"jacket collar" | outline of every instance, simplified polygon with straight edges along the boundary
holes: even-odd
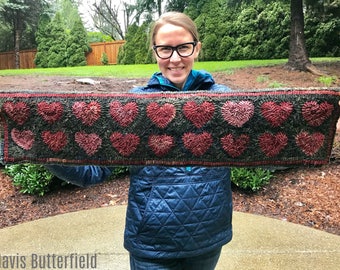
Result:
[[[204,90],[208,90],[215,82],[211,74],[205,71],[200,71],[192,70],[189,75],[183,88],[184,89],[180,89],[175,86],[165,77],[159,72],[155,73],[151,78],[148,83],[148,87],[153,88],[159,88],[163,90],[161,91],[185,91]]]

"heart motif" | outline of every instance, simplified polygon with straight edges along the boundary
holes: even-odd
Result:
[[[212,118],[214,114],[215,108],[214,104],[206,101],[200,104],[195,103],[197,102],[192,101],[188,101],[183,107],[183,112],[185,116],[189,121],[193,123],[195,127],[200,128],[201,128]]]
[[[202,134],[197,134],[188,132],[183,135],[182,138],[185,148],[186,148],[195,156],[199,157],[205,154],[208,149],[209,149],[213,142],[212,136],[210,133],[206,132],[200,133]]]
[[[255,109],[253,103],[249,101],[243,101],[237,102],[227,101],[223,106],[221,110],[222,115],[225,121],[231,125],[237,127],[241,127],[252,118]]]
[[[314,126],[320,126],[326,119],[330,117],[334,109],[333,105],[326,102],[319,104],[315,101],[309,101],[304,104],[302,108],[302,112],[303,118],[307,121],[309,125]]]
[[[14,128],[11,132],[11,136],[14,142],[20,147],[25,150],[29,150],[32,148],[34,141],[34,133],[30,130],[28,130],[20,131]]]
[[[135,152],[140,142],[140,140],[139,136],[130,133],[126,134],[124,134],[117,132],[111,133],[110,140],[112,144],[112,145],[121,155],[126,157],[130,156],[133,152]]]
[[[272,134],[267,132],[260,135],[259,140],[259,144],[261,148],[265,155],[269,157],[273,157],[279,154],[282,149],[286,146],[288,142],[288,138],[284,133],[280,132],[276,134]]]
[[[61,151],[66,145],[68,142],[68,138],[66,134],[64,132],[60,131],[54,133],[49,131],[43,131],[41,136],[44,142],[52,151],[57,152]]]
[[[59,120],[61,117],[63,113],[63,107],[61,103],[59,102],[50,102],[52,103],[45,102],[41,102],[37,104],[38,110],[38,112],[45,121],[51,124]]]
[[[295,139],[296,143],[305,154],[309,156],[313,156],[320,149],[324,142],[325,136],[322,134],[318,132],[311,134],[307,132],[302,132],[297,135]]]
[[[73,112],[76,117],[84,124],[88,126],[92,126],[99,118],[101,113],[101,106],[98,102],[94,101],[92,101],[88,103],[84,102],[75,102],[72,107]]]
[[[138,105],[134,102],[130,102],[124,105],[120,104],[122,103],[118,101],[112,101],[110,105],[110,113],[111,117],[123,127],[126,127],[130,125],[135,119],[138,113]]]
[[[157,156],[163,156],[169,152],[170,150],[174,145],[174,139],[172,136],[166,135],[150,135],[148,142],[149,145],[152,150],[155,154]]]
[[[75,135],[75,140],[81,148],[85,151],[88,156],[91,156],[97,152],[102,143],[102,139],[96,134],[94,133],[88,134],[84,132],[76,132]]]
[[[176,112],[175,107],[173,104],[167,103],[161,106],[155,102],[151,102],[147,107],[147,115],[153,123],[155,123],[158,127],[163,128],[164,128],[175,118]]]
[[[289,102],[282,102],[278,104],[272,101],[268,102],[266,102],[262,104],[261,109],[263,117],[274,127],[278,127],[288,119],[293,110],[293,104]]]
[[[22,102],[16,102],[16,103],[8,101],[3,104],[3,109],[10,118],[17,123],[17,124],[22,125],[26,122],[28,118],[30,113],[30,109],[26,103]]]
[[[237,137],[231,134],[228,134],[221,138],[221,140],[222,148],[232,157],[234,158],[240,156],[245,150],[246,149],[250,139],[248,135],[243,134]]]

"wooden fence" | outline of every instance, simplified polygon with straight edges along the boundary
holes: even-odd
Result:
[[[102,65],[101,60],[102,55],[104,52],[108,55],[109,64],[117,64],[119,48],[126,42],[122,40],[120,41],[93,43],[90,44],[92,51],[87,54],[86,57],[87,61],[87,65]],[[20,69],[35,68],[34,60],[37,50],[33,49],[31,50],[24,50],[20,51]],[[15,69],[15,55],[14,51],[0,53],[0,69]]]

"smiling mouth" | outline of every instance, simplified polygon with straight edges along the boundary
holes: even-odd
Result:
[[[171,67],[173,68],[169,67],[168,69],[172,71],[179,71],[183,69],[185,68],[183,67]]]

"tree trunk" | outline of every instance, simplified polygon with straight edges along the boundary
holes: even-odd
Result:
[[[290,39],[289,58],[286,67],[294,70],[307,71],[317,75],[323,74],[319,71],[318,71],[316,67],[312,65],[311,61],[309,59],[307,51],[305,44],[304,29],[304,21],[303,4],[303,0],[291,0],[291,7],[290,5],[291,13],[291,26]]]
[[[162,13],[162,2],[164,1],[160,0],[157,0],[157,5],[158,17],[160,17]]]
[[[20,42],[21,30],[17,29],[15,31],[15,67],[16,69],[20,69]]]

